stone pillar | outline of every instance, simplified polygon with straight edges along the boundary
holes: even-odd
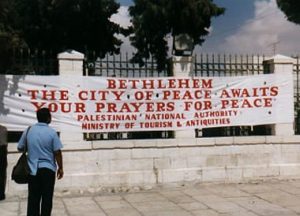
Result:
[[[83,66],[84,54],[81,53],[74,50],[68,50],[64,52],[58,54],[59,66],[59,74],[62,75],[83,75]]]
[[[280,55],[275,55],[274,57],[270,59],[263,62],[264,68],[264,73],[268,73],[283,74],[289,76],[293,79],[293,65],[294,61],[292,58],[286,56]],[[272,135],[281,136],[290,136],[294,135],[294,122],[289,122],[291,123],[283,123],[272,125]],[[294,111],[294,106],[290,107],[287,107],[287,109],[293,109]],[[293,101],[294,99],[294,95],[291,95],[292,99]],[[293,80],[292,81],[291,83],[293,83]]]
[[[192,77],[194,74],[194,64],[193,57],[191,56],[173,56],[172,59],[172,68],[173,76],[176,77]],[[195,130],[177,130],[179,131],[175,131],[175,138],[195,138]]]
[[[173,56],[172,59],[172,68],[173,76],[176,77],[192,77],[194,74],[194,64],[193,57],[191,56]]]
[[[74,50],[68,50],[66,51],[58,54],[57,59],[58,57],[59,65],[59,75],[77,75],[82,76],[83,74],[83,66],[84,54],[81,53]],[[81,133],[69,132],[65,132],[61,131],[60,133],[60,137],[63,143],[68,145],[69,142],[72,146],[72,148],[75,147],[76,142],[77,144],[76,148],[77,147],[79,147],[78,143],[81,143],[83,139],[83,134]]]

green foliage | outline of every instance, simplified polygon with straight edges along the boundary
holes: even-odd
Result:
[[[195,45],[199,44],[200,45],[205,41],[204,37],[209,33],[208,30],[211,24],[211,18],[218,16],[224,13],[225,9],[217,7],[212,0],[134,0],[134,5],[129,8],[129,11],[132,18],[134,35],[130,37],[132,45],[138,49],[133,59],[135,61],[143,65],[143,59],[147,58],[151,55],[157,60],[159,69],[164,69],[167,61],[167,54],[169,49],[167,39],[169,35],[173,36],[181,34],[188,34],[193,40]]]
[[[16,14],[14,21],[10,22],[14,30],[18,31],[20,36],[27,44],[30,49],[50,49],[55,52],[59,52],[68,49],[73,49],[84,52],[88,49],[94,50],[103,56],[107,53],[118,53],[122,41],[116,38],[114,34],[122,33],[122,29],[119,25],[112,22],[109,18],[116,13],[120,5],[113,0],[11,0],[14,5],[14,9],[9,12]]]
[[[0,0],[0,37],[6,37],[4,38],[10,37],[11,39],[16,32],[13,27],[15,23],[16,19],[15,20],[16,15],[14,9],[13,11],[14,6],[13,2],[10,0]]]
[[[16,19],[15,18],[16,16],[13,9],[14,5],[12,1],[10,0],[0,0],[0,74],[4,73],[11,65],[11,58],[10,58],[12,51],[12,47],[22,44],[22,40],[18,37],[18,33],[13,27],[15,23]]]
[[[279,7],[285,14],[288,20],[297,24],[300,24],[300,12],[299,14],[300,8],[300,1],[298,0],[277,0],[277,4]]]

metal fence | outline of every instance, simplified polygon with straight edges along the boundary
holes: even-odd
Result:
[[[253,75],[257,74],[270,73],[269,69],[267,65],[263,65],[264,60],[271,58],[263,56],[255,55],[214,55],[203,54],[194,57],[195,67],[195,76],[234,76]],[[227,136],[260,135],[271,135],[271,128],[268,124],[263,126],[252,126],[228,127],[209,129],[204,129],[202,136]],[[293,70],[294,80],[294,100],[295,134],[300,134],[300,79],[299,75],[300,71],[300,60],[299,56],[291,56],[294,60]]]
[[[265,56],[253,55],[232,55],[210,54],[212,55],[204,54],[194,56],[194,70],[195,76],[205,76],[209,77],[218,76],[242,76],[246,75],[263,74],[267,68],[263,66],[263,62],[266,58]],[[271,125],[255,125],[253,126],[241,126],[223,127],[204,129],[196,131],[196,137],[207,137],[230,136],[236,136],[267,135],[271,135]]]
[[[8,61],[6,63],[5,71],[1,71],[2,73],[7,74],[20,74],[43,75],[58,75],[58,63],[57,54],[52,52],[52,51],[24,49],[15,49],[11,51],[10,56],[4,61]]]
[[[203,54],[199,55],[194,55],[194,70],[196,76],[238,76],[249,75],[260,74],[264,73],[263,61],[267,58],[265,56],[253,55],[230,55],[223,54],[225,55],[217,54],[218,55],[213,54],[209,55],[210,54]]]
[[[251,75],[269,73],[268,67],[264,66],[263,61],[269,58],[263,55],[253,55],[201,54],[193,56],[194,76],[236,76]],[[93,75],[113,77],[164,77],[172,75],[170,64],[166,66],[166,70],[159,72],[156,69],[156,64],[153,59],[145,60],[145,65],[141,66],[130,62],[131,56],[125,53],[125,56],[120,55],[116,56],[107,56],[102,59],[94,57],[92,61],[88,60],[86,62],[87,75]],[[212,128],[195,131],[197,137],[237,136],[266,135],[271,135],[271,125],[255,125],[253,126],[241,126]],[[296,134],[300,134],[300,98],[299,73],[300,69],[299,56],[292,56],[295,60],[294,69],[295,85],[295,130]],[[115,134],[116,139],[121,139],[125,137],[126,139],[137,138],[133,132],[125,135]],[[168,132],[168,133],[162,132],[164,138],[172,138],[174,133]],[[155,132],[151,132],[153,138],[158,138],[160,133]],[[109,139],[113,139],[107,135],[104,137],[99,138],[104,140],[106,136]],[[145,133],[141,136],[148,137]],[[93,136],[92,139],[94,139],[96,135]]]
[[[146,59],[143,65],[131,62],[130,59],[133,57],[127,53],[124,55],[114,55],[110,56],[108,55],[104,58],[98,58],[96,53],[86,53],[87,58],[85,62],[84,67],[85,75],[92,76],[119,77],[130,77],[134,78],[145,77],[166,77],[171,75],[169,65],[166,65],[166,69],[162,71],[157,71],[157,65],[153,58]],[[107,139],[111,140],[126,139],[156,139],[158,138],[163,139],[174,138],[174,131],[149,131],[145,132],[141,131],[142,132],[121,132],[99,133],[84,133],[84,139],[89,140],[103,140]]]
[[[124,77],[166,77],[172,75],[172,71],[171,64],[166,65],[166,69],[160,72],[156,70],[157,66],[154,59],[146,59],[144,65],[135,64],[129,60],[133,57],[129,54],[117,55],[108,55],[104,58],[99,58],[95,52],[86,53],[86,58],[84,63],[83,74],[91,76]],[[263,61],[269,58],[262,55],[242,55],[201,54],[193,56],[194,76],[238,76],[268,73],[267,68],[263,66]],[[51,75],[58,74],[58,62],[56,56],[50,52],[42,51],[23,50],[21,49],[13,52],[11,67],[7,69],[5,73],[10,74],[22,74]],[[264,126],[253,126],[225,127],[200,130],[196,130],[196,137],[226,136],[270,135],[271,131],[270,126],[266,125]],[[156,132],[115,133],[92,133],[84,135],[86,140],[105,139],[135,139],[170,138],[174,137],[173,131],[166,131]],[[300,69],[300,63],[299,56],[291,56],[294,60],[294,84],[295,118],[295,133],[300,135],[300,79],[299,75]]]
[[[157,64],[153,58],[145,59],[144,63],[145,64],[141,65],[137,63],[131,62],[133,56],[127,53],[124,55],[106,55],[105,58],[101,58],[97,57],[96,53],[86,53],[87,58],[85,62],[85,74],[91,76],[119,77],[136,77],[134,78],[143,77],[166,77],[171,75],[169,65],[166,65],[166,69],[162,71],[157,71]]]

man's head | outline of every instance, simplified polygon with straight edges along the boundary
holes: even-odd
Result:
[[[50,124],[51,120],[51,114],[48,108],[42,108],[38,110],[37,113],[37,118],[38,122]]]

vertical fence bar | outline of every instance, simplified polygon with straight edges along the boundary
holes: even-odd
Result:
[[[254,55],[252,53],[252,63],[251,61],[252,67],[252,74],[255,74],[255,70],[254,59]]]
[[[89,71],[91,71],[91,68],[92,68],[93,75],[96,75],[96,71],[97,69],[96,65],[98,58],[97,60],[97,56],[96,51],[92,51],[92,65],[90,66],[92,66],[90,69],[89,67]],[[102,63],[103,65],[102,60],[103,59],[99,58],[99,64],[98,62],[99,66],[99,72],[102,76]],[[88,73],[90,74],[90,72]]]
[[[129,73],[128,68],[129,70],[128,61],[128,54],[126,51],[125,58],[126,60],[125,65],[126,77],[130,76],[129,75]]]
[[[197,76],[198,67],[197,66],[197,57],[198,59],[197,54],[195,54],[194,59],[194,75]]]
[[[246,58],[246,65],[247,75],[248,75],[250,70],[249,69],[249,56],[247,53]]]
[[[262,63],[259,64],[261,68],[261,72],[263,75],[264,71],[263,64],[262,64],[265,60],[265,55],[263,53],[262,58]]]
[[[200,59],[200,64],[199,62],[200,70],[200,76],[203,76],[204,75],[203,68],[204,67],[203,64],[203,55],[201,52]]]
[[[210,76],[209,65],[209,60],[208,62],[209,58],[207,53],[206,55],[206,60],[205,58],[206,62],[206,72],[207,76]]]
[[[122,64],[122,55],[120,52],[119,57],[119,75],[117,76],[122,77],[122,67],[123,69]]]
[[[141,70],[141,66],[139,64],[138,69],[139,77],[142,77]],[[145,64],[145,63],[144,62],[144,64]]]
[[[145,65],[144,76],[147,77],[148,77],[148,69],[147,71],[148,63],[146,58],[145,61]],[[149,75],[152,76],[153,76],[153,74],[153,73]]]
[[[255,74],[259,74],[260,72],[260,63],[259,65],[260,61],[260,57],[257,53],[256,57],[257,55],[257,65],[256,63],[257,73]]]
[[[224,75],[225,77],[227,74],[227,65],[228,67],[226,60],[226,56],[224,53],[223,55],[224,69],[224,73],[223,71]]]
[[[213,77],[215,74],[215,61],[214,54],[212,54],[212,67]],[[218,76],[219,76],[219,75],[218,74]]]
[[[232,61],[231,58],[232,60],[232,56],[230,53],[229,56],[229,73],[231,77],[232,75]]]
[[[116,77],[116,63],[115,54],[113,54],[112,63],[109,65],[112,65],[112,71],[113,75],[111,76]]]
[[[218,54],[217,57],[217,67],[218,69],[217,70],[220,77],[221,75],[221,67],[220,54]]]
[[[243,66],[244,66],[243,62],[244,58],[243,60],[243,56],[244,55],[240,54],[240,65],[241,71],[241,75],[244,75],[244,70]]]
[[[154,63],[155,65],[153,57],[151,55],[151,70],[153,75],[155,67],[154,65]]]
[[[235,75],[238,75],[239,70],[238,69],[237,55],[236,53],[234,56],[234,65]]]

